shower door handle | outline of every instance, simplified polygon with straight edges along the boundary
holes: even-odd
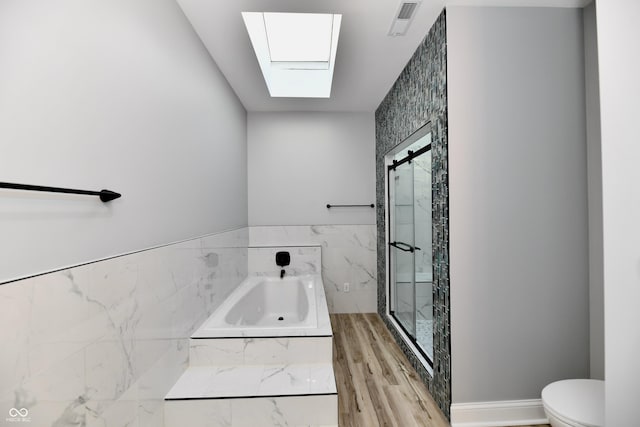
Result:
[[[415,250],[415,248],[408,244],[403,242],[390,242],[389,244],[394,247],[402,251],[407,252],[412,252],[412,254]]]

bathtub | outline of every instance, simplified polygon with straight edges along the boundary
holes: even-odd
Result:
[[[197,330],[192,334],[191,338],[274,337],[315,336],[332,336],[326,299],[320,274],[306,274],[308,275],[277,277],[256,275],[246,278]]]

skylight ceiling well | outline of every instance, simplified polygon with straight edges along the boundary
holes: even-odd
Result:
[[[243,12],[242,15],[271,97],[311,97],[330,98],[331,87],[341,19],[341,15],[335,14]]]

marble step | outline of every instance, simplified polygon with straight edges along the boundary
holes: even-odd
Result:
[[[338,408],[336,384],[332,363],[307,363],[282,365],[196,366],[189,367],[165,397],[165,427],[179,427],[183,426],[204,427],[230,426],[235,427],[255,427],[279,425],[300,426],[338,426]]]
[[[189,361],[189,366],[213,366],[232,365],[236,366],[247,365],[277,364],[282,365],[306,363],[332,363],[332,336],[318,337],[302,336],[298,337],[266,338],[190,338]]]
[[[177,400],[165,401],[164,410],[164,427],[272,427],[277,426],[300,427],[338,427],[338,404],[337,395],[265,397],[261,398],[220,399],[190,400]]]
[[[191,366],[182,375],[167,394],[164,400],[234,398],[268,396],[299,395],[324,395],[337,393],[333,368],[332,364],[321,363],[315,364],[307,364],[219,366]]]

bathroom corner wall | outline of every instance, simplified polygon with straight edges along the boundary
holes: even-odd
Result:
[[[174,0],[98,0],[87,2],[72,0],[38,3],[10,0],[0,2],[0,132],[2,181],[93,190],[105,188],[122,193],[122,198],[104,204],[97,197],[0,190],[0,282],[240,227],[247,226],[246,111]]]
[[[248,117],[249,220],[250,230],[250,245],[255,246],[287,246],[322,245],[322,272],[330,312],[345,313],[375,312],[377,301],[375,263],[375,210],[368,207],[326,209],[326,204],[371,204],[375,198],[374,171],[375,139],[373,113],[282,112],[278,113],[249,112]],[[344,283],[349,283],[349,292],[344,291]]]
[[[0,128],[2,181],[97,190],[106,188],[122,193],[122,198],[104,204],[94,197],[0,190],[0,317],[3,321],[0,330],[0,425],[9,414],[10,408],[27,408],[32,426],[163,426],[163,397],[187,363],[189,334],[247,274],[247,191],[246,112],[174,0],[118,0],[27,2],[9,0],[0,3]]]
[[[387,324],[397,341],[426,384],[441,410],[448,416],[451,402],[450,340],[449,311],[448,197],[447,66],[446,15],[443,11],[376,111],[376,175],[378,286],[378,312],[387,323],[386,308],[387,303],[386,274],[385,174],[384,159],[386,153],[425,124],[431,123],[432,133],[432,158],[433,178],[432,187],[433,201],[432,224],[434,271],[433,269],[434,339],[434,376],[430,375],[397,334],[394,327]]]
[[[637,356],[640,352],[640,341],[637,327],[640,323],[640,311],[638,305],[640,298],[640,246],[640,228],[637,223],[640,216],[640,195],[638,188],[640,173],[638,162],[640,155],[638,116],[640,109],[640,53],[637,48],[637,42],[640,38],[640,2],[624,0],[597,1],[597,24],[602,156],[604,285],[605,396],[605,425],[610,427],[638,425],[638,414],[640,366]]]
[[[236,230],[113,258],[0,285],[0,305],[2,309],[0,372],[0,413],[4,419],[12,408],[27,408],[31,425],[59,427],[85,425],[158,427],[163,425],[164,396],[186,367],[188,360],[188,337],[247,275],[248,229]]]
[[[584,45],[581,9],[549,8],[452,7],[447,9],[447,24],[451,291],[452,399],[454,404],[539,399],[542,387],[556,380],[589,376],[589,301],[587,195],[587,145],[585,117]]]

